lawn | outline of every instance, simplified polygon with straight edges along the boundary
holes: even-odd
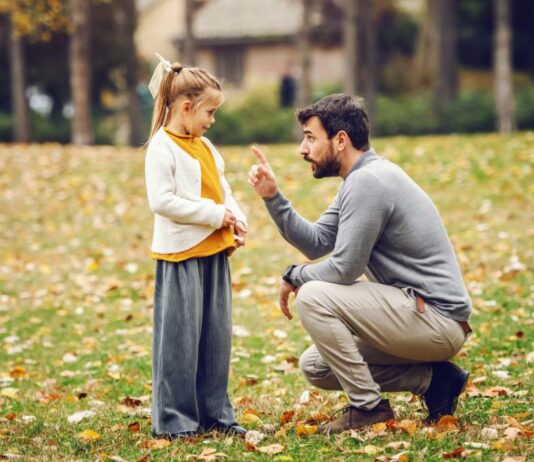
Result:
[[[220,148],[227,164],[227,176],[250,222],[248,245],[231,256],[234,296],[234,329],[230,394],[240,421],[255,432],[249,442],[216,434],[181,443],[153,439],[150,433],[151,327],[154,265],[149,256],[152,220],[145,196],[142,150],[106,147],[81,148],[56,145],[0,145],[0,460],[69,461],[261,460],[290,461],[338,460],[343,461],[435,461],[457,457],[483,461],[534,461],[534,296],[534,132],[507,137],[491,135],[376,139],[375,146],[382,155],[400,164],[433,198],[448,229],[475,307],[471,321],[475,331],[456,361],[471,372],[471,381],[454,418],[433,427],[423,427],[420,401],[407,394],[390,395],[398,418],[395,424],[329,437],[315,436],[316,423],[346,404],[343,394],[318,391],[307,384],[298,370],[298,356],[311,342],[297,318],[287,322],[276,306],[279,275],[288,264],[306,260],[281,239],[262,205],[246,182],[247,172],[254,159],[247,146]],[[314,221],[333,198],[340,180],[315,180],[294,146],[266,146],[282,190],[304,216]]]

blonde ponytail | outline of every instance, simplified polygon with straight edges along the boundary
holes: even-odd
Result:
[[[147,145],[155,134],[165,123],[168,111],[176,100],[182,97],[190,99],[195,109],[206,100],[205,94],[206,90],[210,88],[222,93],[222,86],[219,80],[207,71],[199,68],[191,67],[192,68],[184,67],[177,63],[174,63],[169,71],[165,73],[156,96],[153,112],[150,135],[148,139]]]

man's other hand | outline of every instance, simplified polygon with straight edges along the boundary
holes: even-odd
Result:
[[[279,303],[281,310],[286,317],[291,320],[293,316],[289,310],[288,303],[290,293],[294,292],[296,294],[298,291],[298,289],[282,279],[281,281],[279,299]]]

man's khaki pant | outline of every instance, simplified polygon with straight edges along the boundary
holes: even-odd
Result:
[[[320,388],[330,390],[342,390],[347,393],[350,404],[358,408],[371,409],[381,400],[380,391],[409,391],[415,394],[423,394],[429,386],[432,373],[431,363],[447,360],[457,353],[465,342],[465,335],[461,327],[456,321],[446,318],[428,305],[422,314],[417,310],[415,299],[403,290],[372,282],[357,282],[351,285],[342,285],[319,281],[312,281],[302,285],[297,294],[296,305],[302,323],[314,342],[301,356],[300,367],[310,383]]]

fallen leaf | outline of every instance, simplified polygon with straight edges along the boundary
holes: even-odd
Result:
[[[299,437],[311,435],[317,433],[318,427],[317,425],[297,425],[296,428],[296,435]]]
[[[18,398],[18,389],[8,387],[1,390],[0,395],[1,396],[5,397],[15,400],[19,399]]]
[[[140,430],[140,426],[139,422],[133,422],[128,425],[128,430],[131,432],[139,432]]]
[[[406,441],[397,441],[389,443],[388,443],[385,447],[389,449],[397,450],[400,449],[407,449],[410,447],[411,443]]]
[[[190,455],[186,456],[186,460],[192,460],[190,459],[201,461],[209,462],[213,462],[227,457],[227,455],[221,452],[217,452],[217,450],[213,448],[204,448],[199,455]]]
[[[260,444],[259,443],[267,436],[263,433],[258,431],[250,430],[246,433],[245,437],[245,441],[254,445]]]
[[[257,451],[267,455],[272,455],[277,454],[285,450],[285,446],[284,446],[280,444],[273,444],[268,446],[258,447],[256,449]]]
[[[510,441],[514,441],[521,434],[521,430],[519,428],[513,427],[509,427],[504,430],[504,438]]]
[[[457,458],[461,458],[463,457],[462,454],[464,452],[464,448],[463,447],[459,447],[448,453],[445,453],[441,456],[445,459]]]
[[[14,367],[9,373],[10,377],[14,378],[15,379],[19,379],[23,378],[26,374],[26,372],[24,368],[22,367]]]
[[[291,421],[295,413],[295,411],[291,410],[289,411],[285,411],[280,418],[280,424],[283,425]]]
[[[498,430],[494,428],[490,427],[486,427],[481,430],[481,435],[483,438],[492,439],[492,440],[498,438]]]
[[[396,422],[396,428],[400,429],[407,433],[407,434],[412,435],[417,432],[417,422],[413,420],[409,420],[405,419],[398,422]]]
[[[92,430],[88,429],[81,432],[77,434],[78,438],[85,442],[90,442],[98,440],[101,436],[96,432]]]
[[[83,420],[83,419],[92,417],[96,415],[95,411],[88,410],[87,411],[83,411],[77,412],[67,417],[67,419],[69,423],[78,423]]]
[[[457,426],[458,420],[457,418],[451,415],[446,415],[441,417],[435,427],[438,430],[445,431],[449,431],[458,430]]]
[[[130,397],[131,396],[127,396],[120,401],[121,403],[122,404],[128,407],[137,407],[141,405],[142,403],[143,402],[139,399]]]
[[[244,424],[255,425],[261,425],[262,423],[261,419],[256,415],[250,412],[246,412],[241,418],[241,422]]]
[[[376,433],[380,433],[385,431],[387,428],[386,423],[384,422],[380,422],[372,425],[371,430]]]
[[[155,450],[160,450],[166,448],[171,445],[170,441],[166,439],[158,438],[159,439],[154,439],[146,441],[145,445],[148,449]]]

